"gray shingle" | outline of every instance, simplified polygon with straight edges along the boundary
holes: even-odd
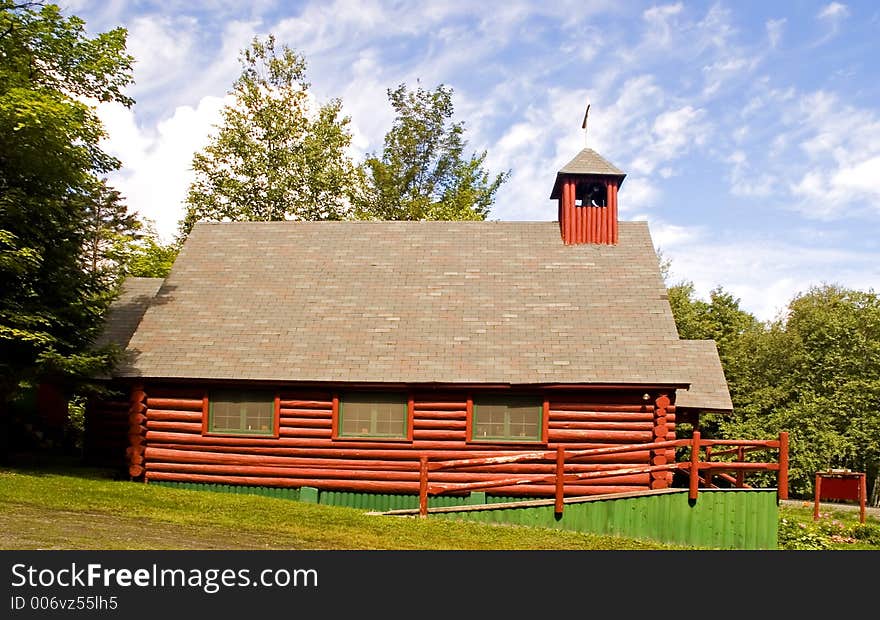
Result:
[[[130,277],[124,281],[120,295],[114,302],[108,312],[102,333],[96,340],[95,347],[105,346],[112,343],[122,348],[126,347],[146,311],[162,284],[163,278],[146,278]]]
[[[563,245],[556,222],[245,222],[196,225],[170,273],[129,341],[129,361],[116,372],[120,376],[317,382],[655,384],[688,386],[694,376],[693,348],[679,341],[646,223],[621,221],[619,245]],[[706,382],[706,391],[694,384],[692,394],[709,393],[723,384],[723,374]]]

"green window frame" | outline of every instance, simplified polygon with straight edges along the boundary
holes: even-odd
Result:
[[[209,406],[207,431],[212,434],[275,436],[277,415],[276,398],[274,393],[265,391],[213,390],[208,395]]]
[[[339,399],[337,431],[336,436],[340,438],[368,438],[405,440],[410,438],[409,401],[407,394],[397,393],[363,392],[344,393]]]
[[[495,441],[539,443],[543,441],[543,420],[544,412],[543,399],[537,396],[523,395],[483,395],[474,397],[470,440],[475,441]]]

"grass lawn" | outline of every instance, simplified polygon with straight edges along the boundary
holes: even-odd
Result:
[[[0,469],[0,549],[431,549],[436,550],[523,549],[546,550],[669,549],[680,548],[647,541],[517,526],[480,524],[436,519],[370,516],[357,509],[310,504],[265,497],[182,490],[152,485],[112,480],[101,470]]]
[[[426,549],[441,550],[516,549],[555,550],[624,550],[683,549],[650,541],[508,525],[493,525],[435,519],[370,516],[358,509],[310,504],[266,497],[185,490],[113,480],[106,471],[76,467],[43,467],[0,469],[0,549]],[[880,519],[869,515],[866,524],[859,524],[857,511],[823,507],[820,521],[813,522],[811,502],[780,506],[779,549],[880,550]]]

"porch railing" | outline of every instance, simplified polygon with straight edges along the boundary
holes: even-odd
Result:
[[[428,513],[428,496],[542,483],[555,485],[555,513],[563,514],[567,484],[609,477],[665,471],[686,471],[689,477],[689,499],[697,500],[701,480],[704,488],[718,488],[712,483],[713,475],[724,479],[739,488],[745,488],[745,473],[759,471],[775,471],[777,475],[777,492],[779,499],[788,499],[788,433],[782,432],[776,440],[748,440],[702,439],[698,430],[691,438],[578,450],[571,450],[559,445],[555,450],[511,452],[491,457],[433,461],[427,456],[420,457],[419,513],[423,518]],[[690,447],[689,460],[666,464],[625,466],[601,471],[567,472],[565,466],[594,457],[682,447]],[[456,483],[430,482],[430,473],[438,471],[527,462],[552,463],[556,465],[552,474],[513,475],[498,479]],[[753,451],[778,451],[777,462],[745,462],[745,454]],[[731,457],[735,460],[711,461],[712,457]],[[730,446],[723,450],[715,450],[716,446]]]

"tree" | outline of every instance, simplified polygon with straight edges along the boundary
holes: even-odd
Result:
[[[313,220],[336,220],[345,216],[356,175],[351,161],[345,152],[351,141],[348,118],[341,116],[341,101],[335,98],[311,113],[312,99],[305,77],[306,64],[303,58],[285,45],[276,51],[275,38],[271,34],[264,43],[257,38],[241,54],[242,73],[235,82],[231,94],[236,100],[223,108],[222,123],[206,148],[194,156],[192,166],[196,175],[187,196],[187,212],[179,227],[184,239],[197,221],[265,221],[290,219]]]
[[[151,221],[142,223],[143,233],[140,238],[132,242],[128,249],[123,269],[125,276],[163,278],[167,277],[179,252],[179,247],[175,244],[161,244]]]
[[[362,192],[356,200],[356,215],[363,219],[408,220],[484,220],[488,214],[497,190],[508,177],[509,171],[492,177],[483,167],[487,153],[473,154],[467,158],[463,155],[466,147],[463,122],[450,122],[453,115],[452,89],[441,84],[432,92],[419,87],[412,92],[402,83],[396,90],[388,89],[388,97],[396,113],[395,121],[386,136],[381,158],[373,154],[366,159],[362,172]]]
[[[136,213],[129,212],[119,192],[107,186],[104,180],[96,188],[92,195],[83,204],[85,218],[83,234],[84,238],[83,268],[96,283],[102,283],[108,287],[116,286],[124,274],[124,266],[129,260],[132,245],[140,239],[142,226]]]
[[[89,38],[82,19],[62,16],[57,6],[0,0],[0,291],[0,437],[5,437],[7,406],[22,382],[48,375],[81,376],[106,367],[113,360],[108,352],[88,352],[88,347],[100,327],[101,315],[114,294],[105,282],[91,277],[82,267],[89,213],[103,176],[121,165],[98,146],[105,133],[90,101],[115,101],[129,106],[134,102],[121,92],[131,80],[131,57],[125,53],[126,30],[119,28]],[[5,455],[5,446],[0,444],[0,459]]]

